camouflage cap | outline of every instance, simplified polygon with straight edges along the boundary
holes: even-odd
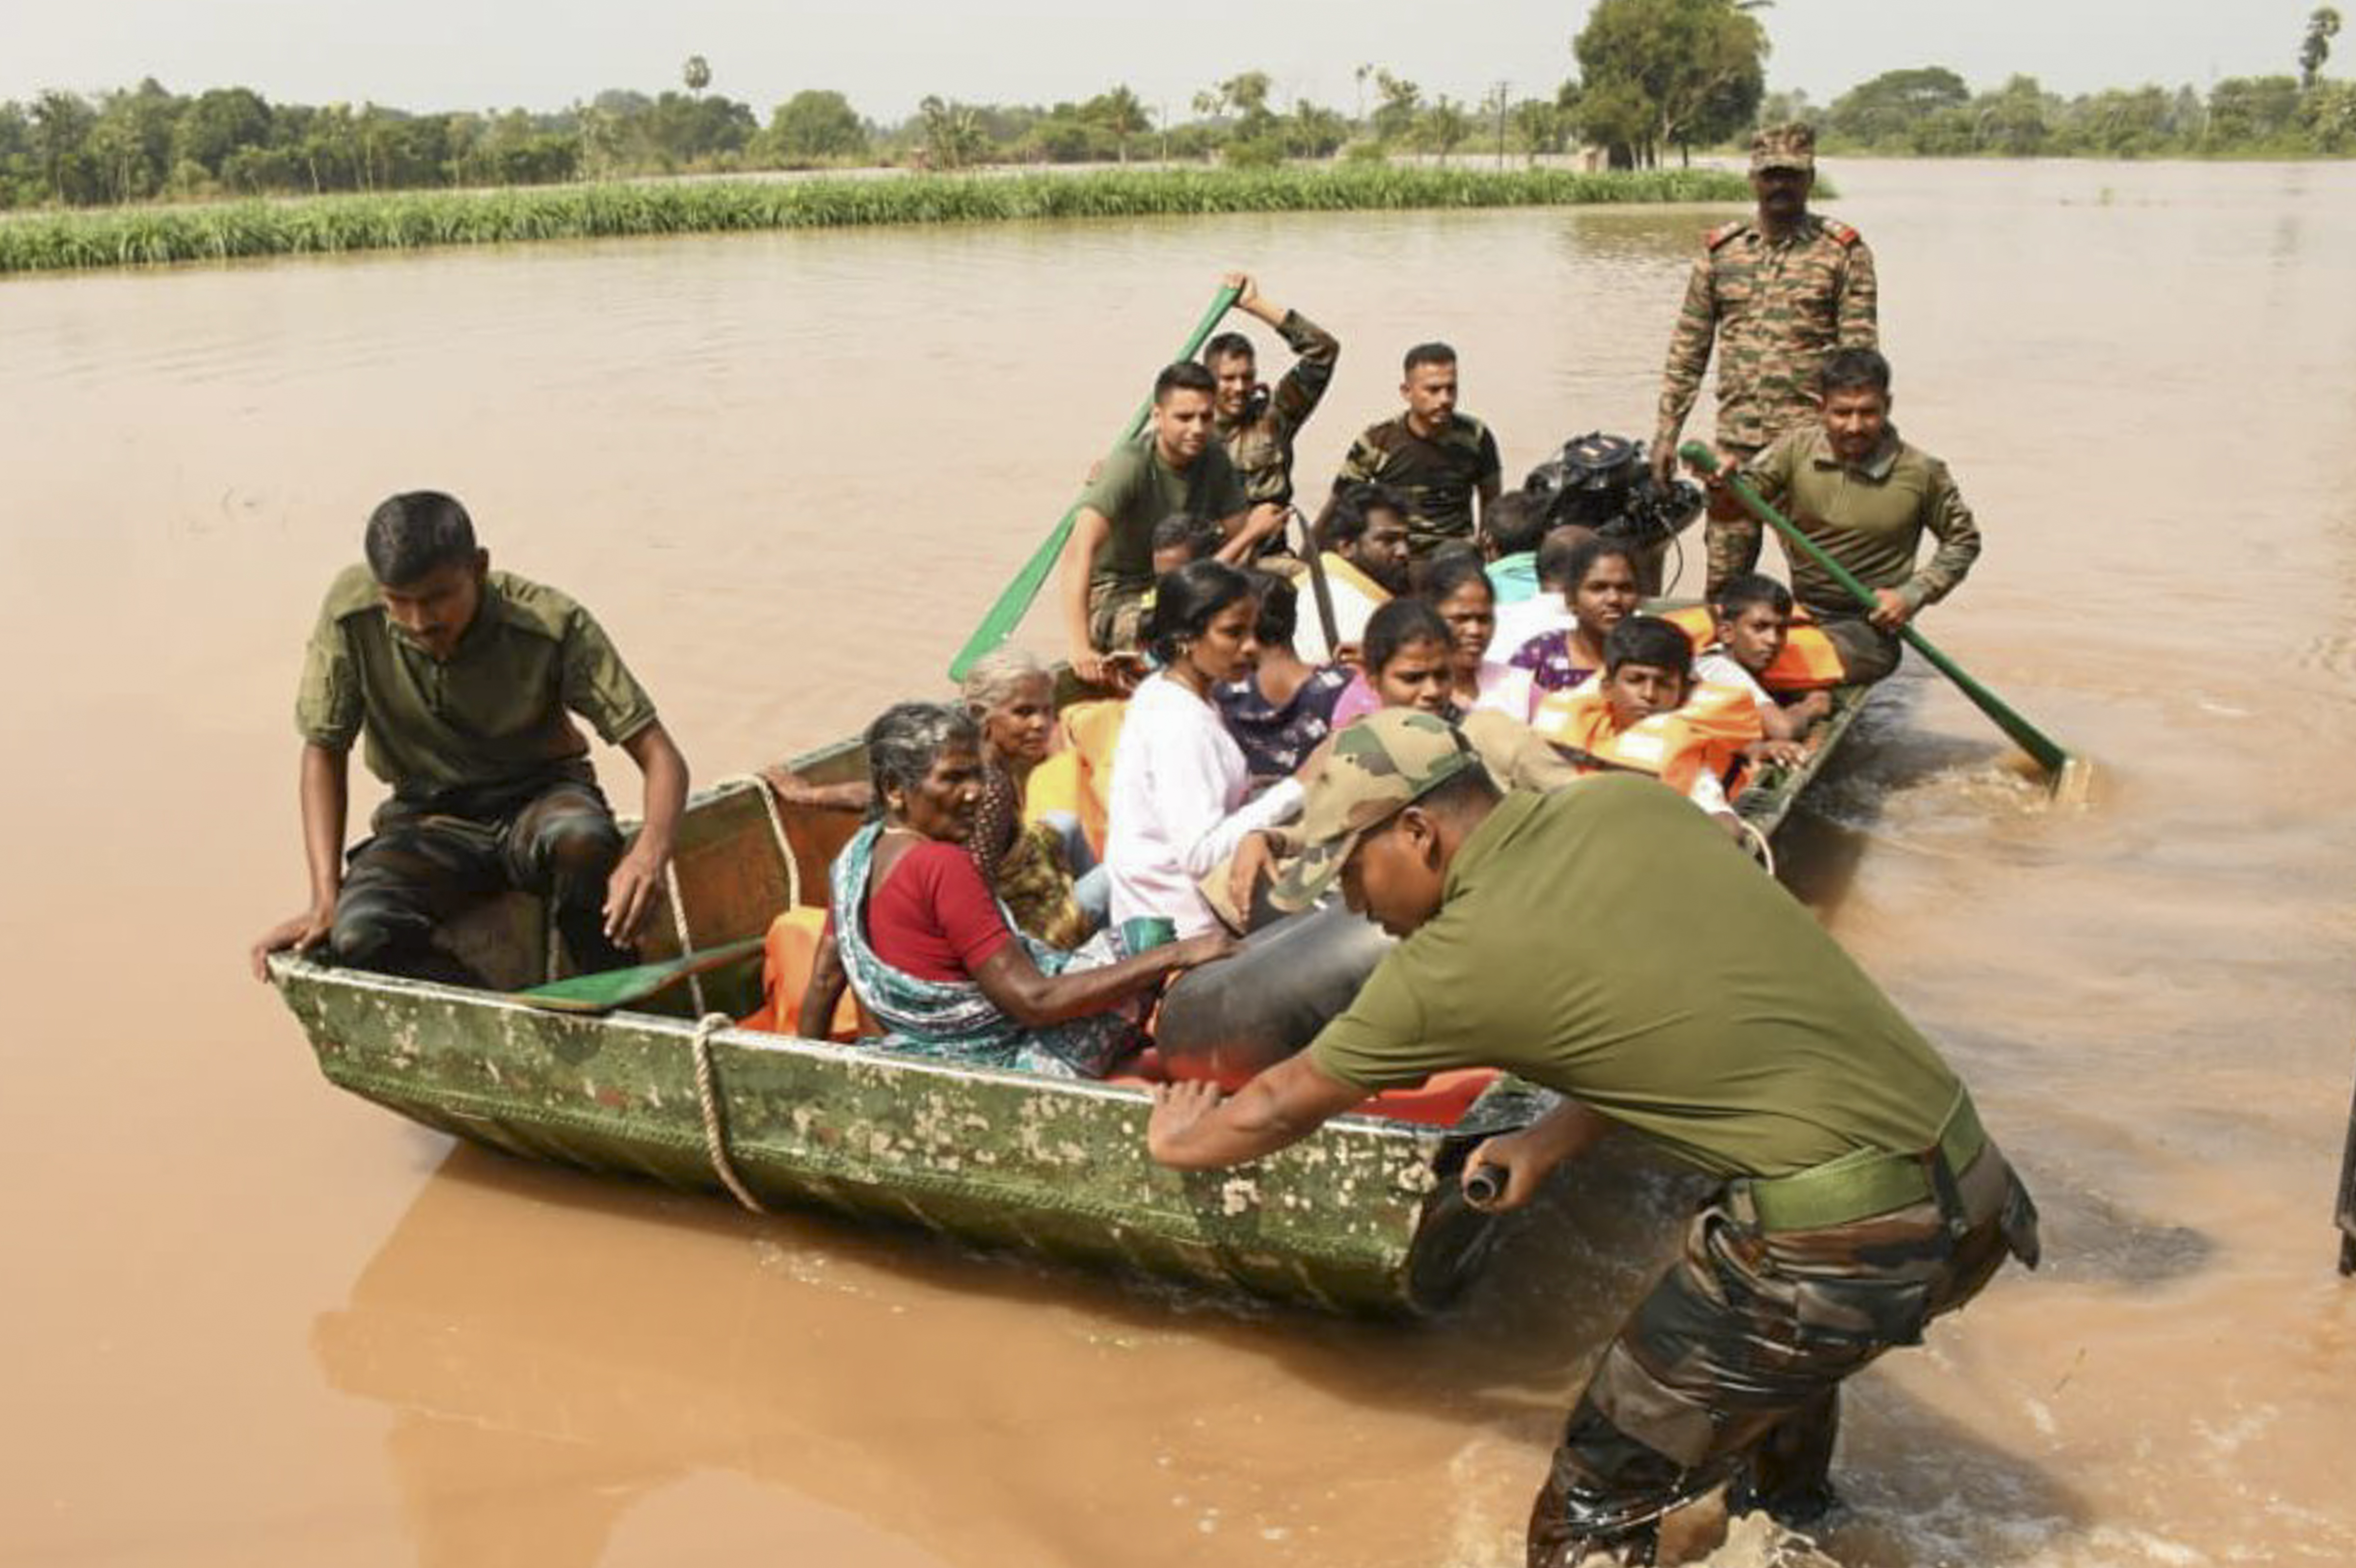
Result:
[[[1439,717],[1414,709],[1388,709],[1366,716],[1337,733],[1323,770],[1308,787],[1300,833],[1308,847],[1269,892],[1271,904],[1287,912],[1306,908],[1323,893],[1364,833],[1383,824],[1401,809],[1444,783],[1484,765],[1462,732]]]
[[[1815,165],[1815,136],[1814,127],[1801,122],[1761,128],[1751,140],[1751,168],[1754,173],[1780,169],[1812,171]]]

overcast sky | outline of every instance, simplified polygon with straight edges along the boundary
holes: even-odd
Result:
[[[177,91],[242,83],[276,101],[377,102],[411,109],[556,107],[609,86],[653,91],[674,84],[690,52],[711,60],[714,89],[767,109],[802,87],[840,89],[870,118],[897,119],[926,93],[979,101],[1044,102],[1087,96],[1116,81],[1182,114],[1195,90],[1244,69],[1269,70],[1282,105],[1300,95],[1355,112],[1359,63],[1381,64],[1432,91],[1475,100],[1502,78],[1520,95],[1548,91],[1573,69],[1568,44],[1590,7],[1584,0],[1206,0],[1154,5],[1098,0],[0,0],[0,98],[24,98],[50,86],[96,92],[153,75]],[[2218,76],[2290,71],[2311,0],[1780,0],[1762,15],[1773,43],[1770,85],[1803,88],[1820,101],[1883,69],[1934,63],[1955,68],[1976,88],[2024,70],[2065,93],[2152,80],[2205,86]]]

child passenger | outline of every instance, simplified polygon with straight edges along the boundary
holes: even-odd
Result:
[[[1690,642],[1677,625],[1655,616],[1629,615],[1618,623],[1605,639],[1603,676],[1580,691],[1553,693],[1541,703],[1532,727],[1547,741],[1587,753],[1596,763],[1645,773],[1660,778],[1739,834],[1741,828],[1725,794],[1724,776],[1738,768],[1747,747],[1762,737],[1757,709],[1747,702],[1715,700],[1687,705],[1695,691]]]
[[[1502,495],[1483,510],[1481,525],[1481,548],[1487,560],[1487,571],[1499,608],[1533,598],[1542,591],[1537,568],[1537,552],[1547,530],[1544,506],[1523,490],[1514,490]]]
[[[1723,584],[1710,604],[1714,640],[1695,658],[1694,672],[1698,681],[1743,690],[1752,700],[1766,733],[1751,751],[1753,757],[1781,763],[1794,763],[1804,753],[1799,744],[1814,723],[1831,710],[1829,693],[1816,689],[1786,708],[1769,692],[1762,680],[1783,651],[1790,635],[1794,600],[1785,585],[1760,573],[1737,576]]]
[[[1299,609],[1298,591],[1290,578],[1254,568],[1248,571],[1258,605],[1256,636],[1258,650],[1253,667],[1239,679],[1220,687],[1215,694],[1221,720],[1242,752],[1253,780],[1265,783],[1292,773],[1334,726],[1335,706],[1352,682],[1352,670],[1342,665],[1312,666],[1300,656],[1295,646]]]
[[[1533,709],[1548,694],[1575,690],[1588,682],[1605,666],[1604,641],[1613,628],[1636,609],[1641,598],[1636,551],[1620,541],[1591,537],[1574,550],[1565,567],[1563,598],[1573,620],[1568,629],[1544,633],[1525,642],[1511,656],[1510,664],[1531,674]]]
[[[1446,546],[1421,562],[1417,574],[1417,593],[1430,603],[1451,628],[1453,648],[1451,668],[1452,701],[1462,710],[1490,709],[1526,722],[1533,700],[1527,673],[1490,656],[1496,621],[1496,599],[1480,553],[1468,546]]]
[[[1413,597],[1394,600],[1376,610],[1365,629],[1361,670],[1333,711],[1333,727],[1337,733],[1359,718],[1383,709],[1402,708],[1429,713],[1459,726],[1501,788],[1544,792],[1575,781],[1580,773],[1519,720],[1491,709],[1463,707],[1454,689],[1454,669],[1460,658],[1456,630],[1428,600]],[[1228,866],[1205,880],[1204,891],[1233,930],[1244,931],[1259,881],[1301,849],[1297,834],[1282,827],[1258,830],[1244,839]]]

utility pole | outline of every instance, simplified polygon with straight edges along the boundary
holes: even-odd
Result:
[[[1497,166],[1501,172],[1505,166],[1506,157],[1506,116],[1511,81],[1501,80],[1494,86],[1496,106],[1497,152]]]

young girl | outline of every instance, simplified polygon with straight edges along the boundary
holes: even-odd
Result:
[[[1159,580],[1147,635],[1150,649],[1163,667],[1133,697],[1115,750],[1106,857],[1111,880],[1111,917],[1115,927],[1140,917],[1167,917],[1182,938],[1213,931],[1219,924],[1196,881],[1226,859],[1247,834],[1297,815],[1303,796],[1300,782],[1285,777],[1254,797],[1244,755],[1220,721],[1213,693],[1248,672],[1255,656],[1258,607],[1248,579],[1237,568],[1214,560],[1197,560]]]
[[[1458,715],[1452,698],[1455,644],[1452,630],[1433,606],[1420,598],[1401,598],[1380,606],[1368,620],[1361,645],[1361,670],[1334,707],[1332,724],[1336,731],[1362,716],[1387,707],[1410,707],[1452,720]]]
[[[1254,779],[1271,780],[1291,773],[1333,728],[1335,705],[1353,677],[1344,665],[1311,666],[1295,650],[1299,599],[1293,581],[1272,571],[1254,570],[1248,572],[1259,605],[1256,634],[1258,648],[1256,665],[1239,679],[1218,688],[1215,697],[1222,720],[1242,752]]]
[[[1452,700],[1463,711],[1483,709],[1505,713],[1517,720],[1526,720],[1533,699],[1528,674],[1488,656],[1497,618],[1494,591],[1479,553],[1469,549],[1451,549],[1434,555],[1424,564],[1419,584],[1419,595],[1430,603],[1450,627],[1452,642],[1451,670]]]
[[[1636,552],[1629,546],[1611,539],[1590,539],[1574,551],[1568,568],[1565,601],[1574,621],[1569,630],[1546,633],[1528,640],[1511,657],[1512,666],[1527,673],[1531,685],[1529,706],[1521,716],[1527,718],[1548,693],[1576,689],[1590,680],[1604,666],[1604,639],[1639,603]]]

